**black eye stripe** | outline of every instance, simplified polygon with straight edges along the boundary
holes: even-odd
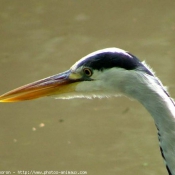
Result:
[[[109,69],[114,67],[118,68],[122,68],[128,70],[134,70],[139,69],[148,74],[152,76],[154,76],[153,75],[149,69],[144,66],[138,58],[131,54],[127,52],[126,53],[118,52],[102,52],[95,55],[88,57],[77,65],[77,67],[79,67],[83,66],[88,68],[92,68],[92,70],[95,70],[102,71],[105,69]]]

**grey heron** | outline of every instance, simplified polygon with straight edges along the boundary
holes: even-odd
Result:
[[[122,94],[138,100],[149,112],[153,118],[158,131],[158,135],[160,150],[166,166],[169,175],[175,175],[175,104],[166,89],[148,66],[143,62],[142,62],[135,56],[130,53],[118,48],[106,48],[89,54],[78,61],[68,70],[62,73],[45,78],[18,88],[4,94],[0,96],[0,102],[13,102],[33,99],[45,96],[56,95],[60,98],[75,98],[84,97],[88,98],[99,97],[106,97],[115,96],[118,94]]]

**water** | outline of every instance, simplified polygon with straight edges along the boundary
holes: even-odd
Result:
[[[48,1],[44,0],[40,1],[9,1],[1,0],[0,13],[0,36],[1,40],[0,45],[0,77],[1,83],[0,94],[24,84],[67,70],[76,61],[90,52],[107,47],[118,47],[129,51],[141,59],[146,61],[155,71],[164,84],[169,86],[169,90],[172,96],[175,97],[175,83],[174,74],[175,52],[174,48],[175,42],[175,24],[174,20],[175,16],[175,3],[172,1],[121,1],[54,1],[55,0]],[[100,99],[88,100],[84,99],[64,100],[55,100],[52,98],[44,98],[33,101],[7,104],[0,104],[0,170],[7,170],[17,173],[18,170],[36,170],[41,171],[48,170],[65,171],[63,170],[78,171],[86,171],[90,175],[104,175],[108,174],[113,175],[120,174],[133,175],[137,174],[148,175],[162,175],[167,174],[159,150],[157,138],[157,133],[152,119],[148,113],[138,102],[129,100],[123,97],[98,100]]]

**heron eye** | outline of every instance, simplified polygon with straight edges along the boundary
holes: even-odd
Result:
[[[92,70],[88,68],[84,68],[83,71],[85,75],[89,77],[92,76]]]

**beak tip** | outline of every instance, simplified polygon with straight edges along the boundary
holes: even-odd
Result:
[[[14,102],[12,101],[11,101],[7,98],[5,98],[1,96],[0,97],[0,103],[9,102]]]

